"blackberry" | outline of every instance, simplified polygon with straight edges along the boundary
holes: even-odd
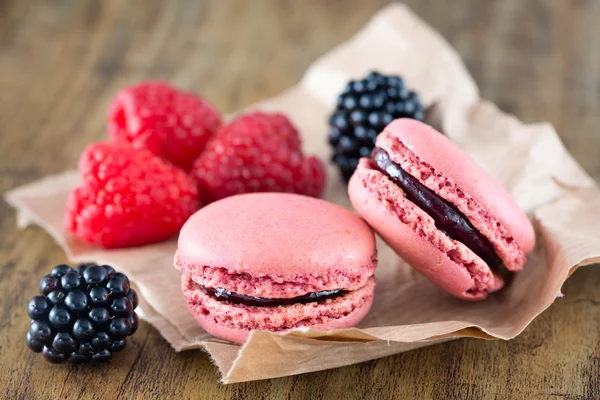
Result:
[[[349,180],[357,166],[360,157],[369,157],[374,147],[376,138],[386,125],[398,118],[411,118],[422,121],[424,117],[424,109],[417,94],[404,87],[404,83],[401,77],[394,75],[386,76],[374,71],[361,80],[350,81],[337,99],[337,107],[330,117],[328,139],[330,144],[333,148],[332,161],[337,164],[345,181]]]
[[[40,296],[33,297],[28,304],[28,314],[32,320],[26,336],[26,343],[31,350],[37,353],[41,352],[50,363],[61,363],[67,361],[75,363],[84,363],[92,360],[100,362],[110,361],[113,353],[122,351],[126,345],[127,338],[137,330],[139,319],[134,310],[138,303],[137,293],[131,288],[127,276],[117,272],[109,265],[82,264],[73,269],[69,265],[62,264],[53,268],[52,272],[42,278],[39,284]]]

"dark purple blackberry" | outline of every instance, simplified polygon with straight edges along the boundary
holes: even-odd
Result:
[[[100,362],[110,361],[112,353],[122,351],[126,345],[127,338],[137,330],[139,319],[134,310],[137,306],[138,300],[137,294],[130,286],[127,276],[121,273],[116,273],[112,267],[106,265],[82,264],[73,269],[67,265],[62,264],[55,267],[50,274],[43,277],[39,285],[40,296],[33,297],[28,304],[28,314],[32,320],[26,336],[26,343],[31,350],[42,354],[50,363],[61,363],[67,361],[75,363],[84,363],[92,360]]]
[[[395,119],[402,118],[410,118],[422,121],[424,117],[424,109],[417,94],[404,87],[403,79],[394,75],[388,76],[375,72],[371,72],[363,79],[348,82],[343,92],[338,96],[336,109],[329,118],[329,127],[328,139],[330,144],[333,148],[332,161],[337,164],[345,181],[349,180],[357,166],[359,158],[369,156],[374,147],[376,138],[383,128]]]

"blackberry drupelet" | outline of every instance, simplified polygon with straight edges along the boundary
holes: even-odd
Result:
[[[386,76],[374,71],[361,80],[350,81],[337,99],[337,107],[329,119],[329,127],[328,140],[333,148],[332,161],[337,164],[345,181],[349,180],[357,166],[360,157],[369,157],[374,147],[376,138],[386,125],[398,118],[411,118],[422,121],[424,117],[424,109],[417,94],[405,88],[403,79],[395,75]]]
[[[116,272],[109,265],[82,264],[73,269],[67,265],[62,264],[55,267],[50,274],[43,277],[38,285],[41,296],[32,297],[28,305],[28,314],[32,320],[26,336],[27,345],[33,352],[42,353],[50,363],[61,363],[65,361],[76,363],[84,363],[92,360],[100,362],[110,361],[112,353],[122,351],[126,345],[126,337],[132,335],[137,329],[140,320],[134,310],[138,303],[137,294],[130,286],[127,276]]]

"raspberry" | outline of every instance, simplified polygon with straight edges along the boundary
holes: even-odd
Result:
[[[211,140],[204,151],[195,163],[192,172],[196,179],[207,202],[238,194],[252,192],[289,192],[319,197],[325,185],[325,170],[321,161],[315,157],[304,158],[301,148],[301,143],[297,130],[284,115],[255,112],[241,116],[221,128]]]
[[[108,118],[109,133],[112,140],[118,143],[123,142],[131,143],[134,148],[145,148],[157,155],[186,170],[190,169],[194,161],[202,151],[210,137],[215,133],[222,123],[221,118],[217,110],[201,98],[192,93],[182,91],[172,87],[166,83],[149,81],[122,89],[115,97],[109,109]]]
[[[79,169],[83,182],[69,194],[64,222],[67,230],[85,242],[110,248],[137,246],[162,241],[176,234],[188,217],[192,215],[199,207],[198,192],[194,180],[183,171],[160,159],[145,149],[135,149],[126,144],[96,143],[89,146],[82,154],[79,163]]]

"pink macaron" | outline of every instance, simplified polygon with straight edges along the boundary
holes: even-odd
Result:
[[[185,224],[180,233],[174,266],[182,272],[182,289],[189,308],[199,325],[212,335],[234,342],[244,343],[252,329],[279,332],[301,327],[329,330],[354,326],[366,315],[372,305],[375,280],[373,273],[378,262],[374,234],[368,225],[360,218],[344,208],[323,200],[300,195],[280,193],[256,193],[230,197],[211,204],[196,212]]]
[[[522,270],[526,262],[526,254],[533,249],[535,242],[534,230],[527,217],[501,185],[449,139],[428,125],[412,119],[399,119],[390,123],[378,137],[371,158],[362,158],[349,183],[348,191],[353,206],[377,233],[410,265],[447,292],[466,300],[483,300],[490,293],[501,289],[513,272]]]

